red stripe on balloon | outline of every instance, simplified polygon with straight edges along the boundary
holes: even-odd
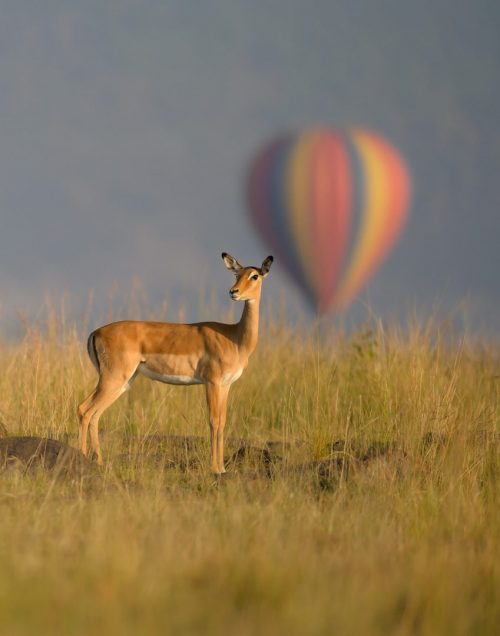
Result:
[[[315,144],[312,160],[312,207],[312,235],[313,243],[316,247],[316,258],[317,270],[316,275],[319,312],[326,311],[341,272],[346,252],[351,221],[350,214],[352,202],[352,180],[348,154],[342,137],[338,134],[328,131],[321,131]]]

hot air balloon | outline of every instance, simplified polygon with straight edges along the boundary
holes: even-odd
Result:
[[[276,137],[262,148],[251,164],[247,182],[247,200],[250,216],[258,232],[316,311],[321,314],[329,310],[346,308],[388,254],[401,234],[407,215],[411,186],[409,172],[403,159],[393,146],[379,134],[363,128],[332,129],[328,128],[313,128],[298,133]]]

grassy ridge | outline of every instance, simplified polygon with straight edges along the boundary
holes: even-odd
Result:
[[[304,333],[283,325],[269,324],[243,378],[232,388],[227,431],[229,456],[241,447],[241,438],[251,441],[247,454],[233,456],[230,478],[216,484],[208,471],[208,432],[202,388],[165,386],[141,379],[102,416],[101,443],[106,460],[97,489],[76,480],[56,481],[50,473],[10,467],[0,475],[0,633],[131,634],[137,633],[340,634],[494,634],[499,623],[500,590],[498,489],[499,349],[475,346],[447,337],[438,327],[414,325],[407,334],[375,325],[348,338],[332,331]],[[80,331],[53,321],[46,328],[30,327],[22,341],[0,345],[0,410],[10,434],[47,435],[76,444],[76,406],[94,385],[95,373],[87,359]],[[172,451],[173,435],[189,435],[189,445]],[[265,457],[260,450],[279,449]]]

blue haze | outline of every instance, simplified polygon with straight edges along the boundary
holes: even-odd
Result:
[[[492,1],[439,0],[285,1],[206,0],[37,1],[0,0],[0,307],[5,318],[19,308],[36,314],[46,293],[70,292],[83,307],[89,289],[94,289],[96,306],[103,306],[111,288],[127,289],[138,276],[153,301],[186,299],[194,317],[200,284],[215,290],[224,303],[230,282],[219,258],[223,249],[244,261],[257,262],[270,251],[258,241],[246,219],[242,194],[243,174],[256,147],[277,131],[313,123],[366,125],[385,133],[408,159],[416,189],[410,221],[402,240],[363,295],[381,316],[401,316],[414,305],[423,316],[437,306],[441,314],[463,306],[467,325],[475,331],[498,334],[500,322],[500,4]],[[283,292],[293,306],[300,301],[277,264],[265,293],[273,297]],[[355,304],[347,318],[363,319],[363,301]]]

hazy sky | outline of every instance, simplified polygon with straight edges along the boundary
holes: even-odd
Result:
[[[83,300],[91,287],[102,304],[115,284],[124,289],[138,276],[152,299],[185,297],[195,307],[201,283],[216,291],[224,304],[230,282],[219,255],[228,250],[244,262],[258,263],[269,251],[255,236],[245,214],[242,187],[246,167],[257,147],[276,131],[317,123],[336,125],[361,124],[386,134],[407,158],[413,174],[415,193],[410,220],[402,240],[369,286],[368,296],[375,310],[385,316],[416,306],[424,315],[437,303],[443,312],[464,302],[473,328],[500,332],[500,3],[492,0],[363,0],[251,0],[128,0],[0,1],[0,305],[5,316],[17,308],[38,309],[46,291],[67,291]],[[276,264],[265,293],[275,296],[282,288],[293,304],[298,296]],[[360,303],[350,313],[360,314]]]

